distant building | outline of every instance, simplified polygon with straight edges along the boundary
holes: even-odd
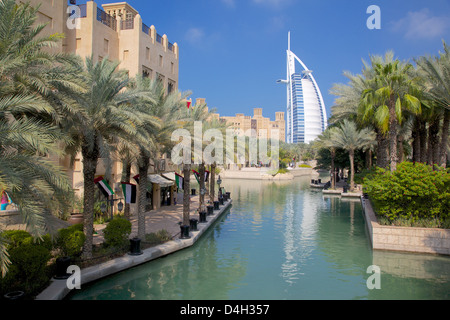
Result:
[[[327,127],[327,118],[325,106],[321,92],[311,71],[306,66],[290,49],[290,32],[289,35],[287,57],[287,80],[279,80],[276,82],[286,84],[287,88],[287,132],[286,141],[289,143],[309,143],[318,137]],[[303,72],[296,72],[295,60],[303,67]]]
[[[275,112],[275,120],[273,121],[269,118],[263,116],[262,111],[263,113],[263,108],[254,108],[254,116],[246,116],[243,114],[236,114],[234,117],[230,116],[220,116],[220,119],[227,121],[235,131],[236,135],[240,136],[244,135],[248,135],[250,129],[254,129],[253,133],[255,133],[257,138],[270,138],[272,130],[278,130],[278,140],[285,142],[285,125],[284,112]]]
[[[247,116],[241,113],[235,114],[235,116],[221,116],[217,113],[210,113],[210,119],[214,118],[222,121],[226,121],[237,136],[240,136],[252,134],[252,128],[253,130],[254,137],[261,138],[270,138],[272,130],[278,130],[278,140],[285,142],[285,125],[284,112],[276,112],[274,122],[269,118],[263,117],[263,108],[254,108],[254,116]],[[194,108],[199,105],[207,105],[205,98],[196,98],[195,104],[193,104],[192,98],[186,100],[189,105]],[[208,111],[208,106],[205,110]]]

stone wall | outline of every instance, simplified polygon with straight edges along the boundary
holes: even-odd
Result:
[[[18,210],[8,210],[4,211],[0,211],[0,230],[24,230],[28,231],[26,224],[24,224],[23,218],[20,214]],[[50,232],[54,232],[62,228],[66,228],[71,225],[66,221],[61,220],[55,217],[50,215],[45,216],[46,225]]]
[[[17,210],[8,210],[4,211],[0,211],[0,226],[1,230],[26,230],[26,227],[24,223],[23,225],[23,219]]]
[[[291,180],[295,177],[304,176],[308,176],[313,173],[313,169],[309,168],[301,168],[290,170],[284,174],[277,174],[275,177],[268,173],[268,168],[242,168],[242,170],[225,170],[220,172],[221,178],[236,179],[259,180]]]
[[[428,253],[450,255],[450,229],[424,228],[388,226],[380,225],[376,218],[371,202],[367,199],[361,199],[364,211],[367,229],[369,233],[370,238],[373,249],[378,250],[385,250],[400,251],[422,253]]]

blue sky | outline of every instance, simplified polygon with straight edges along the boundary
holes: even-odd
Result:
[[[311,69],[322,92],[329,116],[335,97],[328,93],[334,83],[347,83],[346,78],[342,76],[344,69],[358,74],[362,67],[362,59],[368,61],[370,54],[382,54],[391,49],[399,59],[408,60],[423,55],[437,55],[442,48],[442,39],[450,45],[450,0],[421,1],[417,0],[343,0],[174,0],[168,1],[128,0],[129,4],[139,11],[145,24],[155,26],[158,33],[167,35],[170,42],[177,42],[180,48],[179,90],[184,91],[191,90],[194,102],[197,97],[205,98],[209,107],[214,108],[222,115],[233,115],[237,113],[253,114],[253,108],[262,107],[265,116],[273,119],[275,111],[286,111],[286,88],[274,81],[286,77],[287,33],[291,30],[291,50]],[[381,30],[369,30],[365,24],[370,15],[365,12],[370,5],[378,5],[381,10]],[[113,1],[96,0],[98,4],[108,3]]]

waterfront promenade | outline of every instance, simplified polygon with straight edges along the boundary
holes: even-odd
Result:
[[[214,210],[214,214],[207,216],[207,223],[198,223],[198,230],[190,233],[190,239],[179,239],[181,220],[182,222],[183,206],[182,201],[173,206],[165,207],[152,211],[146,212],[146,233],[156,232],[163,229],[168,231],[173,237],[171,241],[143,250],[141,255],[134,256],[127,254],[121,257],[90,267],[81,270],[81,285],[85,284],[150,261],[189,247],[196,243],[201,236],[232,204],[232,200],[230,199],[220,206],[218,210]],[[58,280],[52,279],[51,283],[48,288],[36,297],[36,300],[60,300],[70,293],[65,280]],[[191,196],[191,214],[190,218],[198,219],[198,196]],[[96,225],[95,228],[98,234],[94,236],[94,244],[101,244],[103,241],[103,230],[106,225]],[[136,217],[132,217],[132,231],[130,239],[137,235],[137,221]],[[178,201],[183,195],[178,194]]]

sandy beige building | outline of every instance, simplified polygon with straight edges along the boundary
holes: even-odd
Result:
[[[278,130],[279,134],[279,140],[285,142],[285,125],[284,112],[275,112],[275,120],[273,121],[269,118],[263,116],[263,108],[254,108],[254,112],[253,116],[247,116],[243,114],[239,113],[234,116],[220,116],[220,118],[228,122],[238,136],[244,135],[248,135],[249,132],[255,133],[257,138],[267,138],[271,136],[272,130]]]
[[[217,113],[211,113],[210,117],[226,121],[237,136],[249,135],[254,134],[253,137],[260,138],[266,138],[271,137],[272,130],[278,130],[278,140],[285,142],[285,112],[276,112],[274,122],[269,118],[263,116],[263,108],[254,108],[254,116],[247,116],[243,113],[239,113],[234,116],[221,116]],[[205,98],[196,98],[195,104],[193,104],[192,98],[185,100],[190,103],[190,106],[195,107],[197,105],[207,105]]]
[[[17,2],[25,3],[29,1],[33,7],[40,6],[37,15],[37,23],[44,23],[48,24],[41,34],[48,35],[58,33],[66,35],[59,46],[50,50],[57,52],[74,53],[82,57],[93,57],[94,61],[105,59],[120,61],[120,68],[128,70],[130,78],[140,75],[154,79],[158,79],[163,83],[167,93],[178,89],[179,58],[179,49],[177,43],[172,43],[165,34],[161,35],[154,26],[145,24],[138,11],[126,2],[112,3],[100,6],[93,1],[73,1],[76,5],[69,4],[64,0],[29,0]],[[66,170],[77,195],[81,196],[83,191],[83,165],[80,153],[72,166],[69,157],[53,159]],[[111,164],[101,160],[97,168],[96,175],[107,175],[111,186],[117,195],[121,195],[120,185],[122,174],[122,164],[119,159],[113,159]],[[174,193],[169,185],[170,181],[155,175],[151,177],[155,183],[149,193],[151,207],[155,209],[165,202],[168,194]],[[166,172],[174,170],[168,160],[162,159],[150,166],[150,171]]]

